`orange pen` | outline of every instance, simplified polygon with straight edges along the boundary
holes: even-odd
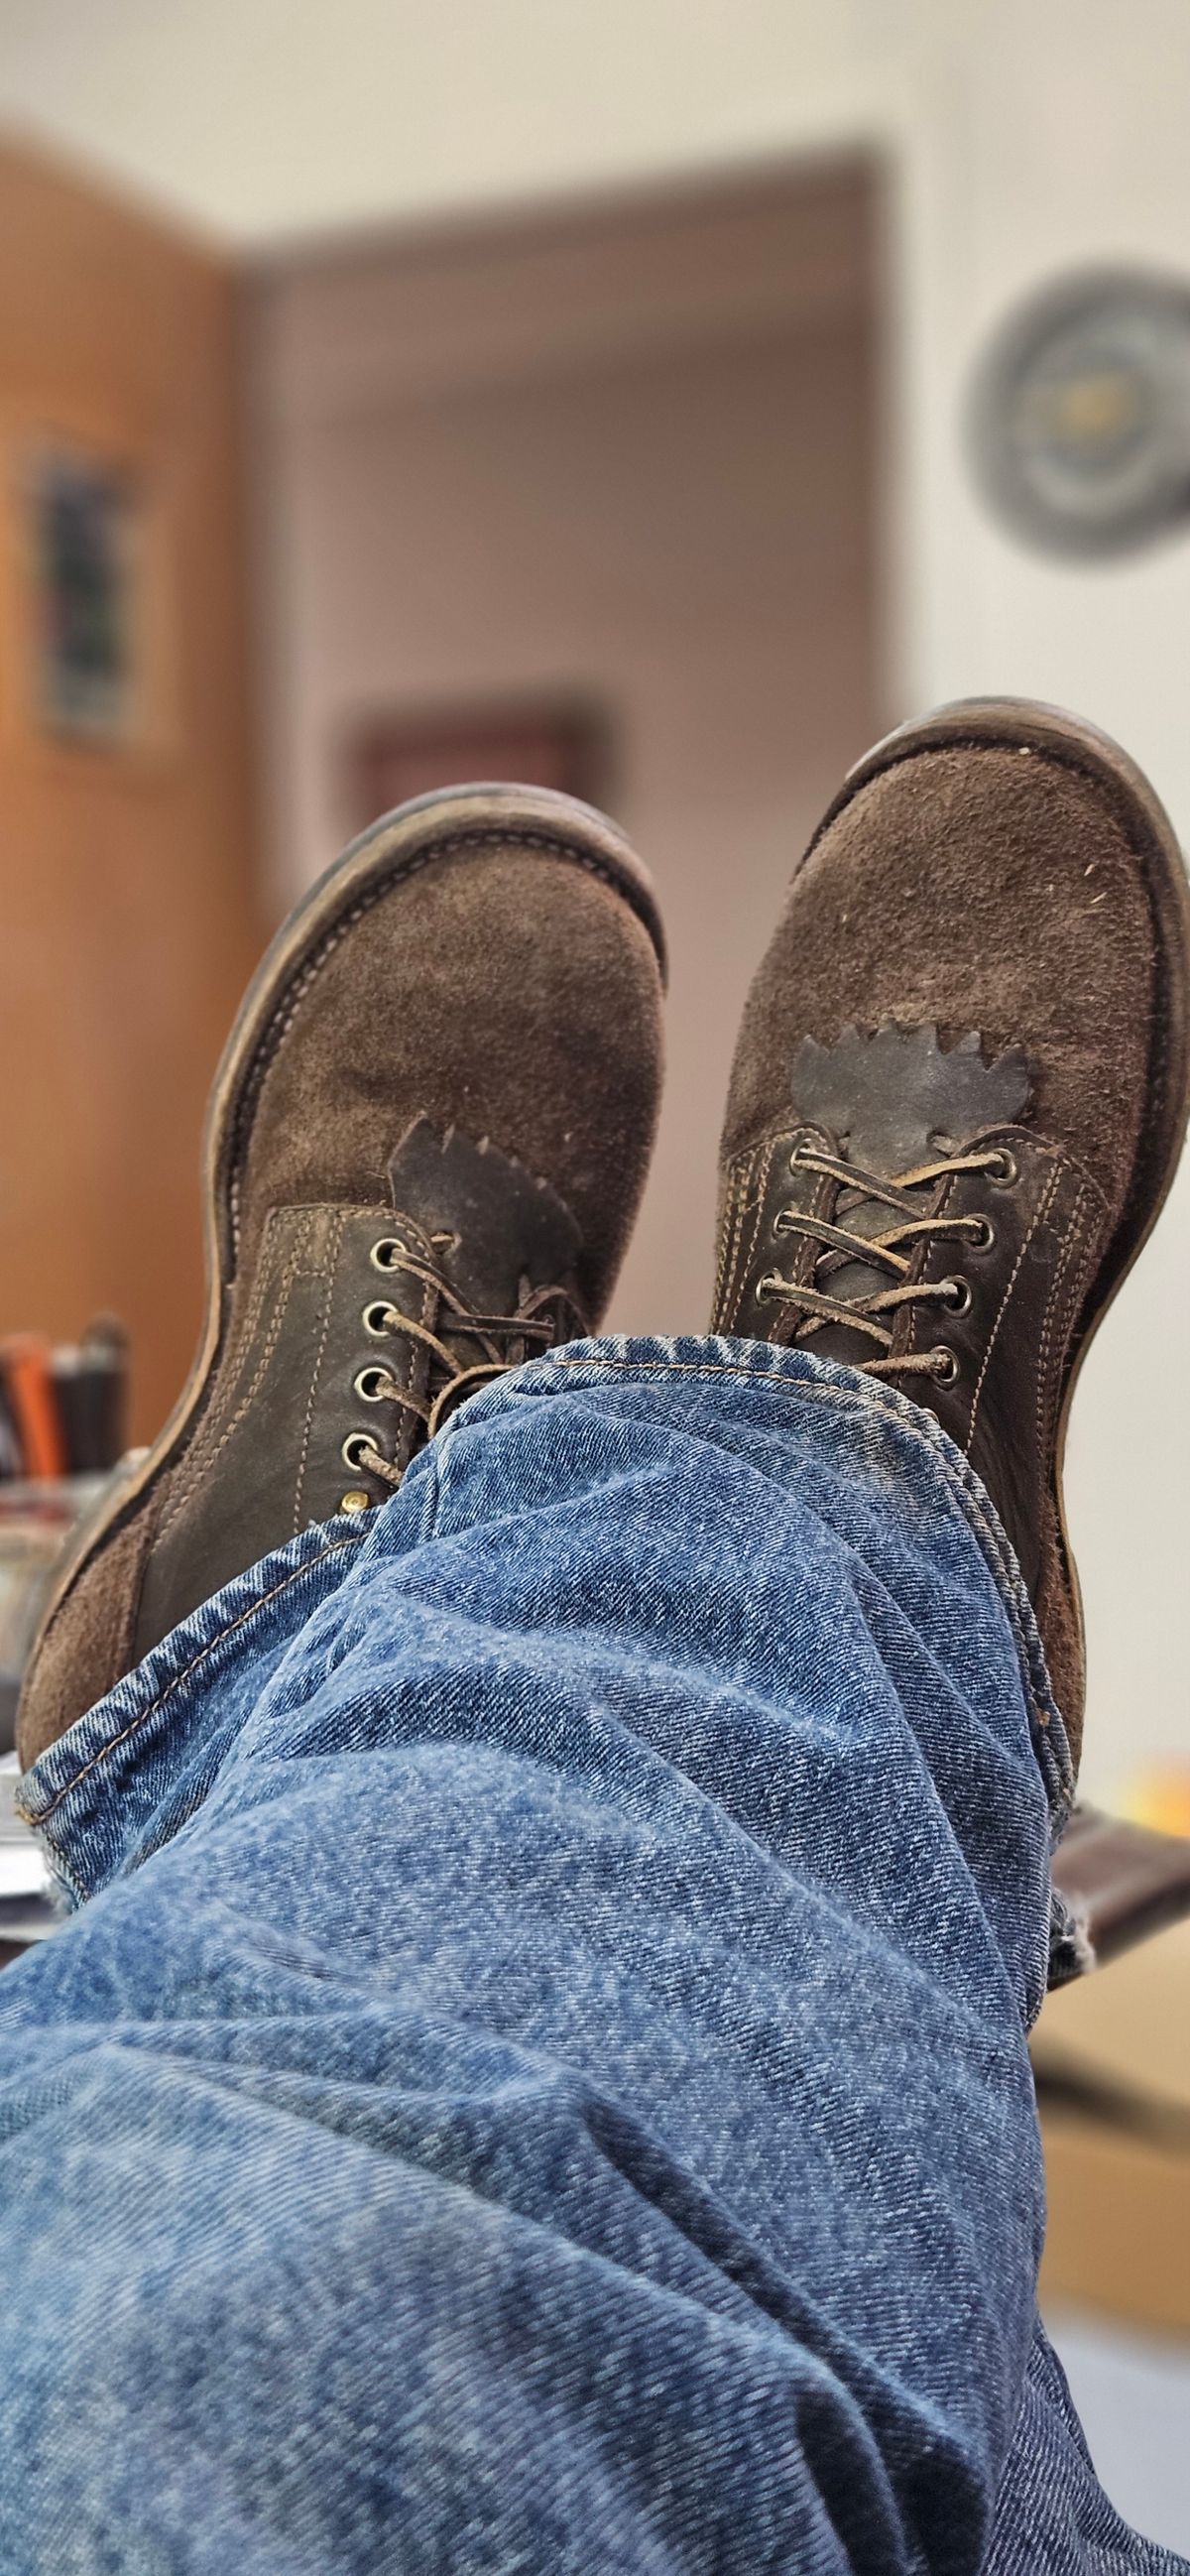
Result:
[[[67,1469],[65,1442],[50,1366],[50,1345],[34,1334],[18,1334],[0,1340],[0,1355],[9,1407],[23,1455],[24,1475],[33,1480],[53,1480],[63,1476]]]

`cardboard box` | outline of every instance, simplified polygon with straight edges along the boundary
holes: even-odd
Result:
[[[1051,2305],[1074,2303],[1166,2332],[1190,2332],[1190,1923],[1185,1921],[1048,1999],[1033,2038],[1033,2054],[1046,2152],[1050,2213],[1040,2295]]]

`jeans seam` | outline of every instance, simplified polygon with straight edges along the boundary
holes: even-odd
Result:
[[[550,1368],[597,1368],[633,1376],[644,1373],[723,1374],[747,1382],[756,1381],[786,1389],[793,1385],[800,1396],[808,1392],[843,1406],[865,1402],[897,1425],[941,1466],[948,1479],[961,1493],[963,1489],[949,1459],[927,1431],[911,1422],[874,1392],[838,1387],[817,1380],[795,1377],[786,1372],[757,1369],[725,1361],[652,1361],[611,1358],[568,1357],[562,1353],[550,1353],[541,1365]],[[530,1385],[524,1392],[538,1391]]]
[[[576,1357],[550,1353],[541,1365],[551,1368],[598,1368],[632,1376],[645,1373],[724,1374],[746,1382],[756,1381],[786,1389],[793,1385],[800,1396],[808,1392],[844,1406],[866,1402],[888,1419],[893,1421],[930,1456],[936,1459],[951,1482],[960,1485],[950,1461],[928,1432],[910,1421],[873,1391],[837,1387],[817,1380],[791,1376],[788,1372],[763,1370],[724,1361],[654,1361]],[[530,1386],[524,1392],[538,1391]]]
[[[231,1634],[243,1627],[305,1575],[342,1548],[358,1546],[364,1531],[347,1532],[287,1574],[284,1580],[221,1626],[190,1661],[169,1677],[160,1690],[117,1734],[109,1738],[62,1786],[36,1821],[38,1830],[43,1830],[67,1796],[129,1739]]]

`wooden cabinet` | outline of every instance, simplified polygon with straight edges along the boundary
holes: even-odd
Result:
[[[158,222],[7,147],[0,152],[0,1329],[38,1327],[70,1340],[96,1307],[115,1308],[133,1333],[135,1433],[146,1438],[167,1412],[190,1360],[200,1312],[199,1138],[207,1084],[262,932],[254,900],[246,695],[236,289],[229,266]],[[71,619],[70,582],[87,582],[86,547],[108,543],[120,592],[122,690],[54,694],[54,658]],[[97,496],[88,535],[88,476]]]

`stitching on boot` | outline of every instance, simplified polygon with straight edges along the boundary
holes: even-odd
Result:
[[[155,1531],[155,1543],[160,1543],[204,1477],[212,1469],[252,1405],[263,1377],[266,1373],[282,1331],[292,1289],[304,1266],[297,1257],[291,1260],[278,1283],[278,1297],[267,1337],[248,1387],[213,1448],[201,1448],[201,1430],[214,1427],[214,1423],[200,1425],[200,1436],[179,1462],[177,1487]]]
[[[967,1430],[967,1445],[972,1441],[983,1387],[1000,1328],[1026,1255],[1049,1210],[1061,1177],[1061,1165],[1056,1163],[1020,1248],[989,1335],[973,1395]]]
[[[739,1175],[739,1192],[737,1196],[737,1220],[732,1238],[732,1258],[724,1282],[724,1329],[732,1329],[744,1296],[744,1277],[747,1273],[747,1264],[744,1260],[744,1228],[752,1212],[752,1234],[755,1234],[762,1197],[765,1193],[765,1146],[752,1146]]]
[[[234,1402],[268,1295],[286,1300],[293,1280],[304,1271],[303,1257],[312,1227],[312,1215],[304,1211],[297,1237],[280,1259],[274,1253],[273,1214],[266,1228],[256,1280],[245,1317],[228,1342],[226,1352],[218,1352],[207,1382],[212,1397],[194,1423],[184,1449],[171,1466],[168,1459],[163,1462],[161,1474],[177,1476],[177,1485],[154,1529],[154,1539],[163,1535],[190,1494],[210,1452],[210,1443]],[[214,1381],[221,1375],[224,1383],[218,1388]]]
[[[301,1527],[301,1508],[316,1398],[329,1332],[335,1282],[341,1256],[343,1235],[346,1221],[344,1213],[340,1212],[336,1220],[333,1234],[332,1257],[326,1272],[321,1329],[313,1370],[311,1374],[294,1493],[293,1533],[297,1536]]]
[[[728,1327],[736,1319],[742,1295],[742,1248],[751,1210],[762,1185],[764,1154],[762,1147],[754,1147],[749,1153],[740,1172],[729,1261],[724,1282],[724,1314]]]
[[[730,1166],[719,1236],[716,1276],[713,1295],[712,1312],[716,1318],[723,1318],[727,1311],[727,1284],[734,1259],[734,1249],[740,1227],[744,1184],[744,1168],[748,1158],[744,1157]]]
[[[733,1296],[733,1321],[737,1318],[746,1295],[748,1278],[753,1267],[764,1215],[765,1201],[772,1164],[777,1150],[775,1144],[766,1156],[759,1159],[754,1178],[750,1205],[745,1205],[738,1251],[738,1267]]]
[[[738,1231],[740,1199],[740,1186],[738,1168],[733,1163],[729,1184],[726,1191],[722,1218],[719,1231],[716,1272],[711,1310],[717,1318],[724,1313],[724,1290],[729,1250]]]
[[[325,1267],[305,1257],[320,1209],[301,1210],[302,1226],[298,1243],[291,1249],[284,1272],[274,1282],[280,1302],[272,1318],[268,1338],[254,1370],[252,1380],[230,1419],[225,1419],[237,1385],[234,1365],[230,1371],[231,1383],[195,1425],[193,1436],[173,1471],[165,1461],[163,1472],[176,1472],[179,1484],[154,1534],[155,1544],[165,1533],[206,1474],[213,1467],[254,1402],[264,1372],[275,1352],[291,1291],[298,1278],[318,1279],[326,1275]],[[259,1298],[254,1294],[252,1322],[244,1328],[239,1364],[242,1369],[269,1282],[268,1264],[265,1260]],[[336,1228],[343,1228],[352,1217],[379,1213],[371,1204],[359,1203],[336,1210]],[[209,1439],[221,1422],[225,1424],[218,1442],[211,1448]],[[221,1367],[217,1357],[212,1375]]]
[[[1038,1350],[1035,1416],[1039,1458],[1045,1457],[1047,1417],[1053,1409],[1047,1401],[1048,1369],[1052,1336],[1059,1305],[1084,1227],[1084,1213],[1088,1195],[1085,1181],[1080,1181],[1060,1259],[1056,1267],[1046,1304]],[[1089,1246],[1084,1244],[1075,1277],[1076,1292],[1086,1267]]]

